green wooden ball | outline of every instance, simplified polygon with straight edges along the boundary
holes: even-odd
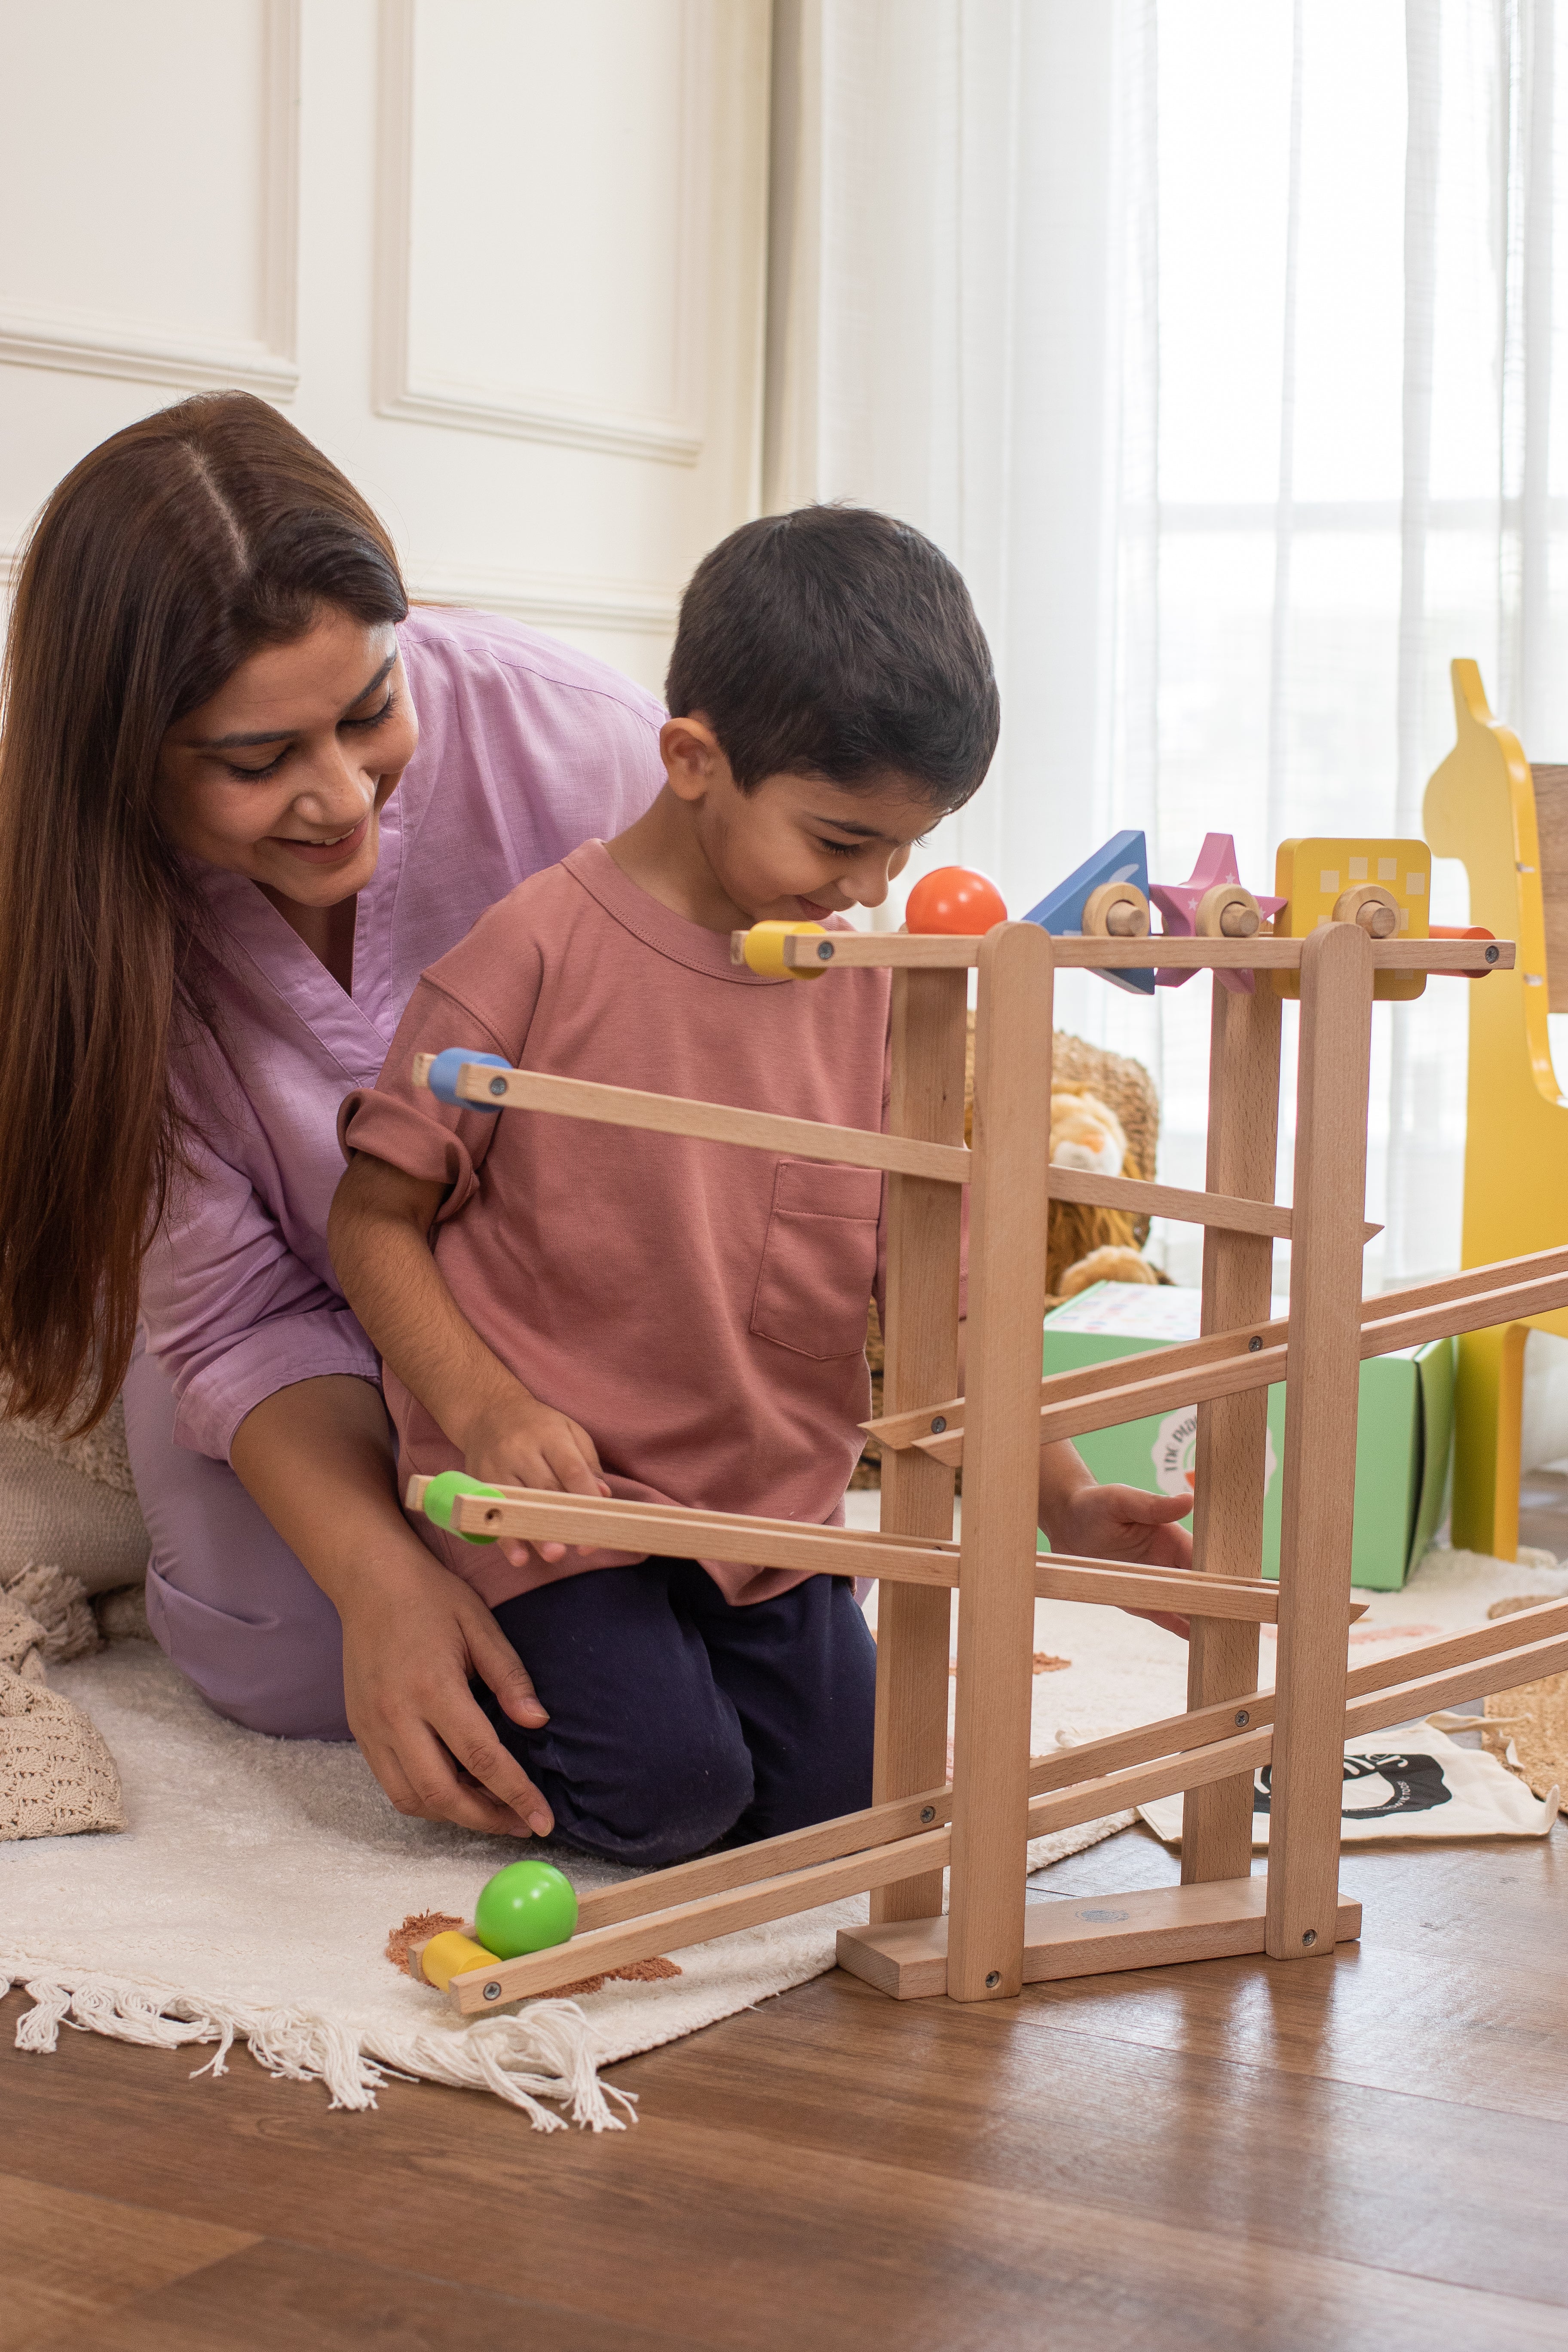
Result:
[[[499,1958],[509,1958],[563,1943],[574,1934],[577,1917],[577,1898],[570,1880],[555,1866],[539,1860],[521,1860],[503,1867],[487,1882],[475,1905],[475,1929],[478,1941]]]

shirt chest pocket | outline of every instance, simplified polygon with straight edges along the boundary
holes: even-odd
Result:
[[[751,1334],[811,1358],[826,1360],[858,1354],[864,1347],[868,1307],[875,1283],[882,1180],[879,1171],[784,1160],[777,1165],[770,1217],[752,1303]]]

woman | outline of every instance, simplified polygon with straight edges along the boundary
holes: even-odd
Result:
[[[160,1643],[220,1712],[268,1733],[357,1739],[397,1809],[496,1833],[549,1830],[550,1811],[469,1695],[476,1674],[520,1723],[543,1719],[523,1666],[475,1593],[439,1565],[402,1517],[375,1356],[336,1288],[325,1245],[340,1098],[374,1081],[416,978],[517,881],[636,817],[659,784],[657,704],[606,667],[504,621],[408,607],[388,534],[343,477],[274,410],[237,392],[191,399],[123,430],[86,457],[48,500],[23,562],[10,632],[0,787],[0,1366],[15,1411],[90,1423],[123,1384],[131,1458],[153,1540],[147,1609]]]

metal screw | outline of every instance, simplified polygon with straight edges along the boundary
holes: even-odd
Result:
[[[1315,1945],[1317,1938],[1317,1930],[1310,1928],[1303,1933],[1301,1939],[1303,1947],[1309,1948]]]
[[[1253,1335],[1248,1341],[1248,1351],[1255,1352],[1261,1350],[1262,1343],[1260,1337]]]
[[[1001,1971],[994,1970],[988,1973],[984,1980],[987,1989],[994,1989],[1001,1983]]]
[[[819,961],[826,962],[832,961],[835,954],[835,947],[831,941],[821,941],[817,948],[816,952]]]
[[[928,1806],[922,1808],[920,1817],[922,1823],[931,1823],[935,1818],[935,1806]]]
[[[1235,1723],[1237,1727],[1246,1727],[1249,1722],[1250,1718],[1248,1710],[1242,1709],[1237,1712],[1235,1718]]]
[[[1496,963],[1499,959],[1499,949],[1494,945],[1489,945],[1485,951],[1485,960],[1489,965]]]
[[[942,1415],[934,1416],[930,1426],[932,1433],[942,1433],[946,1430],[947,1424],[946,1417]]]
[[[493,1097],[504,1096],[508,1083],[504,1077],[497,1076],[489,1082],[489,1092]]]
[[[482,1989],[484,1998],[488,2000],[499,2000],[503,1989],[498,1980],[486,1983]]]

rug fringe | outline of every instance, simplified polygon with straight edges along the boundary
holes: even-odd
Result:
[[[192,2074],[222,2075],[234,2042],[244,2041],[257,2063],[273,2075],[326,2085],[333,2109],[363,2110],[376,2105],[375,2093],[387,2080],[427,2080],[489,2092],[526,2113],[534,2130],[552,2132],[572,2124],[595,2131],[624,2129],[636,2116],[636,2095],[599,2081],[594,2028],[575,2000],[542,2000],[519,2015],[486,2017],[463,2029],[365,2035],[293,2009],[260,2011],[219,2006],[163,1988],[138,1986],[99,1976],[39,1971],[23,1960],[0,1960],[0,1996],[19,1983],[35,2004],[17,2020],[16,2047],[40,2055],[55,2052],[61,2024],[128,2042],[170,2048],[216,2042],[216,2053]],[[564,2116],[542,2102],[567,2109]]]

